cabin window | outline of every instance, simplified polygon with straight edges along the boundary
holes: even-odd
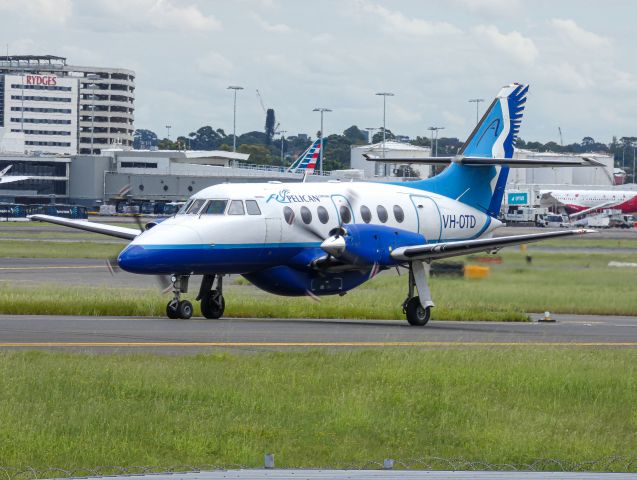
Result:
[[[248,215],[261,215],[261,212],[257,202],[254,200],[246,200],[245,202],[246,208]]]
[[[245,213],[243,202],[240,200],[232,200],[229,207],[228,211],[228,215],[244,215]]]
[[[209,215],[223,215],[227,206],[228,200],[210,200],[208,204],[203,213]]]
[[[339,210],[340,215],[342,223],[346,224],[351,222],[352,218],[351,212],[350,211],[348,207],[344,205],[342,205]]]
[[[385,207],[381,205],[377,205],[377,214],[379,219],[382,223],[386,223],[388,219],[388,213]]]
[[[285,221],[290,225],[292,225],[294,221],[295,217],[295,214],[291,207],[286,206],[283,210],[283,213]]]
[[[370,223],[372,216],[370,209],[366,206],[362,205],[360,209],[361,218],[362,218],[365,223]]]
[[[190,215],[196,215],[203,206],[206,201],[207,200],[201,199],[200,199],[193,201],[186,213]]]
[[[329,220],[329,216],[328,212],[326,208],[320,205],[317,209],[317,213],[319,220],[322,224],[326,224]]]
[[[393,208],[394,217],[398,223],[402,223],[404,220],[404,212],[402,208],[398,205],[394,205]]]
[[[306,206],[302,206],[300,210],[300,213],[302,221],[306,224],[310,224],[312,220],[312,215],[310,211]]]

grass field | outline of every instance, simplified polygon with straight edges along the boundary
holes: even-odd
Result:
[[[471,320],[526,321],[526,312],[539,312],[624,315],[637,315],[637,295],[633,294],[637,272],[633,269],[607,267],[609,261],[637,262],[637,254],[556,254],[533,252],[531,265],[527,263],[524,254],[512,250],[501,255],[503,264],[493,265],[490,277],[480,280],[472,280],[448,278],[431,278],[431,286],[434,299],[438,306],[433,311],[433,318],[440,320]],[[227,281],[226,296],[226,317],[284,317],[386,319],[404,319],[400,306],[406,294],[406,276],[398,277],[393,271],[384,273],[342,297],[323,297],[319,304],[304,298],[287,298],[283,303],[279,297],[262,292],[243,281],[241,285],[232,285]],[[158,290],[76,285],[66,281],[65,288],[44,284],[34,288],[32,284],[4,283],[0,276],[0,314],[59,314],[163,316],[168,297],[159,295]],[[192,299],[196,294],[197,286],[195,283],[186,297]],[[470,263],[474,260],[465,258]]]
[[[637,448],[637,350],[536,349],[521,347],[517,349],[421,350],[416,349],[367,351],[203,355],[177,358],[146,355],[89,355],[33,352],[0,354],[0,466],[76,468],[103,465],[181,465],[222,464],[261,465],[264,452],[275,452],[278,467],[321,467],[389,458],[460,457],[492,463],[527,463],[539,458],[554,458],[577,463],[616,455],[633,457]]]

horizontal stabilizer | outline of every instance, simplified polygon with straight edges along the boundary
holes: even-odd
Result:
[[[121,227],[80,220],[75,220],[61,217],[38,214],[27,216],[30,220],[41,221],[65,226],[91,232],[107,235],[124,239],[131,240],[141,234],[140,230],[131,228]]]
[[[513,168],[567,167],[605,167],[602,163],[589,157],[565,158],[545,158],[540,160],[532,159],[508,158],[492,158],[463,156],[433,157],[391,158],[384,158],[368,154],[363,154],[367,161],[379,161],[391,163],[415,163],[437,165],[447,165],[454,163],[470,166],[481,166],[494,165],[507,166]]]
[[[398,248],[392,251],[391,255],[395,260],[404,261],[437,259],[446,258],[479,252],[490,252],[497,251],[503,247],[534,242],[562,236],[579,235],[590,233],[596,233],[596,230],[584,229],[579,229],[575,230],[564,230],[532,234],[508,236],[503,237],[445,242],[431,244],[417,245]]]

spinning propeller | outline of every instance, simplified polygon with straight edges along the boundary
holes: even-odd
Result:
[[[162,275],[155,275],[156,280],[163,293],[168,293],[172,288],[172,284],[168,276]],[[113,276],[121,271],[118,262],[118,256],[113,256],[106,259],[106,266],[112,276]],[[143,225],[141,214],[135,214],[133,217],[137,226],[140,230],[140,234],[156,225],[156,222],[150,222]]]

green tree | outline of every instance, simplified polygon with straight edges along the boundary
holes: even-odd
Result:
[[[382,128],[373,136],[372,141],[373,144],[377,143],[382,142],[383,138],[383,130]],[[386,140],[390,140],[395,139],[395,135],[390,131],[392,130],[387,129],[386,132],[385,136]]]
[[[238,147],[237,151],[241,153],[245,153],[250,155],[249,160],[250,163],[264,165],[273,165],[275,160],[270,149],[266,145],[250,144],[243,144]]]
[[[159,150],[178,150],[178,147],[176,143],[167,138],[164,138],[158,142],[157,146]]]
[[[189,133],[191,150],[215,150],[219,148],[226,136],[223,130],[221,129],[214,130],[211,126],[203,126],[196,131]]]
[[[343,136],[351,143],[349,144],[358,145],[367,143],[367,137],[366,133],[362,131],[355,125],[343,130]]]

